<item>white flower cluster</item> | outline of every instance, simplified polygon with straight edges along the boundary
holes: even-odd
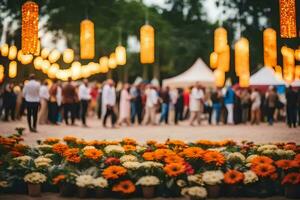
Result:
[[[47,178],[44,174],[37,172],[31,172],[33,173],[26,174],[24,178],[24,181],[28,183],[36,184],[40,184],[45,182]]]
[[[200,174],[196,174],[192,175],[189,175],[187,178],[187,179],[190,183],[194,183],[200,185],[204,185],[203,177],[202,176],[204,175]]]
[[[181,179],[180,179],[176,181],[177,186],[181,187],[185,187],[187,185],[186,181],[185,181]]]
[[[249,170],[243,173],[244,174],[244,178],[243,183],[246,184],[254,183],[254,182],[258,181],[258,176],[251,170]]]
[[[268,150],[273,151],[279,148],[275,145],[269,144],[265,145],[263,145],[257,148],[257,151],[262,152]]]
[[[108,187],[108,181],[102,177],[97,177],[99,178],[95,178],[92,182],[92,185],[96,188],[104,188]]]
[[[204,183],[208,185],[216,185],[222,183],[223,178],[224,180],[224,175],[222,171],[218,170],[213,170],[211,171],[205,171],[203,174],[202,178]]]
[[[133,161],[134,162],[131,161],[126,162],[122,163],[122,166],[128,169],[134,170],[139,168],[141,165],[141,163]]]
[[[204,187],[196,186],[192,186],[194,187],[187,188],[183,188],[181,192],[182,195],[185,196],[193,197],[199,199],[205,199],[207,196],[207,191]]]
[[[136,185],[149,186],[154,186],[159,185],[160,181],[156,176],[144,176],[140,178],[136,183]]]
[[[39,156],[38,158],[34,159],[35,166],[39,168],[40,167],[49,167],[52,161],[51,159],[43,156]]]
[[[244,162],[246,159],[244,155],[242,153],[238,152],[233,152],[235,153],[231,153],[227,155],[227,160],[230,162]]]
[[[137,157],[133,155],[122,155],[124,156],[120,157],[120,161],[121,163],[128,162],[134,162],[138,161]]]
[[[84,151],[92,149],[97,149],[93,146],[86,146],[81,150]]]
[[[44,144],[39,144],[41,145],[37,145],[36,148],[43,150],[48,150],[52,148],[52,145]]]
[[[150,161],[146,161],[141,163],[140,162],[140,167],[147,168],[162,168],[163,166],[163,164],[158,162]]]
[[[30,161],[31,160],[33,159],[29,156],[25,156],[27,155],[23,156],[20,156],[13,159],[17,161],[18,161],[20,165],[24,165]]]
[[[147,147],[139,145],[137,145],[136,147],[136,151],[139,152],[137,153],[145,151],[147,148]]]
[[[85,188],[89,188],[93,187],[93,183],[94,179],[93,176],[89,175],[80,175],[76,177],[76,185],[79,187]]]
[[[105,153],[125,153],[125,151],[123,147],[119,145],[109,145],[104,148]]]

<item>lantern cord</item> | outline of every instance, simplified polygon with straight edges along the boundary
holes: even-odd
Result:
[[[118,29],[118,45],[122,45],[122,29],[120,26]]]
[[[88,19],[89,19],[88,14],[88,7],[86,5],[85,12],[85,18]]]
[[[146,8],[145,15],[145,24],[149,24],[149,17],[148,8]]]

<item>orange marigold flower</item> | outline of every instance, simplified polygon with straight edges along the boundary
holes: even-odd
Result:
[[[126,145],[135,145],[138,143],[133,139],[129,138],[125,138],[122,140],[122,144],[123,143]]]
[[[136,147],[132,145],[124,145],[123,147],[126,152],[129,151],[135,151],[136,149]]]
[[[58,154],[63,155],[63,154],[68,148],[68,146],[66,144],[58,143],[56,144],[55,144],[52,146],[52,150],[53,152]]]
[[[149,161],[151,161],[155,160],[155,153],[153,152],[146,152],[145,153],[144,152],[142,156],[145,160]]]
[[[15,144],[14,146],[14,150],[15,149],[18,151],[24,151],[27,147],[28,149],[28,146],[23,144]]]
[[[54,144],[59,142],[59,139],[57,138],[48,138],[42,143],[49,144]]]
[[[279,168],[284,169],[282,170],[287,170],[291,168],[295,167],[294,164],[293,160],[279,160],[275,162],[276,166]]]
[[[224,182],[228,184],[236,184],[242,182],[244,178],[244,174],[243,173],[236,170],[228,170],[224,175]]]
[[[297,154],[294,159],[295,160],[299,160],[300,162],[300,154]]]
[[[182,153],[183,156],[187,158],[193,159],[197,159],[202,158],[203,154],[205,151],[199,147],[190,147],[185,149],[184,149]]]
[[[77,138],[72,136],[66,136],[62,139],[66,142],[76,142]]]
[[[14,150],[10,151],[10,152],[13,157],[17,157],[25,155],[24,154],[18,151]]]
[[[268,177],[274,174],[276,170],[276,169],[273,165],[269,164],[258,164],[256,165],[252,165],[251,170],[255,172],[258,175],[256,176],[264,177]]]
[[[283,185],[289,184],[292,185],[300,184],[300,173],[290,173],[286,175],[283,179],[281,183]]]
[[[59,184],[59,183],[65,179],[65,175],[59,175],[57,176],[52,179],[52,183],[55,185]]]
[[[88,149],[84,151],[83,154],[84,156],[90,159],[94,160],[98,160],[102,157],[103,153],[101,150],[93,149]]]
[[[149,140],[145,143],[150,146],[150,145],[154,145],[157,144],[157,141],[153,140]]]
[[[206,163],[211,164],[215,164],[217,166],[221,166],[225,163],[225,159],[224,155],[217,151],[207,151],[203,153],[203,159]]]
[[[270,158],[266,156],[258,156],[256,157],[251,160],[251,164],[253,165],[266,164],[272,164],[274,161]]]
[[[67,161],[74,163],[78,163],[82,160],[81,159],[79,155],[78,156],[79,150],[78,148],[69,148],[71,149],[66,149],[68,150],[64,151],[63,155],[64,155]]]
[[[132,181],[128,180],[123,180],[125,181],[122,181],[118,183],[113,186],[112,191],[116,192],[120,192],[124,194],[130,194],[134,192],[135,192],[136,189],[134,183],[133,185]]]
[[[185,173],[186,170],[185,165],[184,165],[180,163],[170,163],[172,164],[167,164],[164,168],[164,172],[165,170],[166,174],[172,177],[175,177],[184,173]]]
[[[169,140],[165,143],[168,145],[182,146],[186,146],[185,142],[184,142],[180,140]]]
[[[287,150],[291,150],[295,151],[297,148],[297,147],[296,143],[287,143],[286,145],[285,143],[284,149]]]
[[[126,174],[127,170],[123,167],[114,165],[112,166],[110,166],[103,170],[102,175],[104,178],[109,179],[116,179]]]
[[[169,155],[165,157],[164,161],[169,164],[174,163],[184,163],[184,159],[181,157],[175,154],[171,154],[173,155]]]
[[[155,147],[158,149],[167,149],[168,148],[167,145],[159,143],[155,144]]]
[[[157,160],[161,160],[165,158],[167,156],[173,154],[174,154],[176,153],[169,149],[158,149],[154,151],[156,161]]]

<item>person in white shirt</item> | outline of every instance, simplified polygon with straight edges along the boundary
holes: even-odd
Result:
[[[190,102],[189,107],[191,114],[190,121],[190,125],[193,126],[195,121],[197,121],[200,126],[201,122],[201,107],[203,102],[204,94],[199,83],[195,83],[197,84],[192,88],[190,95]]]
[[[38,120],[39,124],[46,124],[48,120],[48,107],[49,93],[48,82],[45,80],[40,88],[39,94],[40,96],[40,103],[41,105],[40,110],[38,116]]]
[[[26,103],[27,111],[27,120],[29,128],[31,132],[37,132],[36,126],[37,124],[37,118],[38,110],[40,102],[40,98],[39,94],[40,90],[40,84],[39,82],[35,80],[35,76],[36,75],[32,74],[29,76],[29,80],[24,86],[23,91],[23,95],[25,99]],[[33,117],[33,121],[32,119]]]
[[[79,86],[78,95],[80,101],[81,109],[81,118],[83,126],[87,127],[86,122],[86,117],[89,101],[90,103],[91,97],[90,92],[90,88],[88,86],[88,80],[86,79],[84,79],[82,84]]]
[[[105,110],[105,112],[103,120],[103,127],[106,127],[106,122],[108,117],[111,116],[111,123],[113,128],[115,127],[116,119],[117,118],[115,113],[114,109],[116,102],[116,93],[113,80],[109,79],[103,88],[102,99],[102,103]]]
[[[260,120],[260,115],[261,117],[260,113],[261,97],[257,89],[255,88],[254,88],[251,94],[251,103],[252,101],[251,110],[251,124],[255,124],[253,123],[259,124]]]
[[[157,91],[156,91],[154,86],[151,86],[150,84],[148,85],[147,86],[145,92],[146,98],[145,113],[144,120],[144,124],[147,125],[150,123],[153,125],[157,124],[156,123],[156,107],[158,103],[158,95]]]

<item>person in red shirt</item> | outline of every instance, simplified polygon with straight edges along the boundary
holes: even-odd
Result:
[[[184,119],[188,119],[189,115],[189,108],[190,94],[190,90],[189,88],[185,88],[183,94],[184,111]]]

